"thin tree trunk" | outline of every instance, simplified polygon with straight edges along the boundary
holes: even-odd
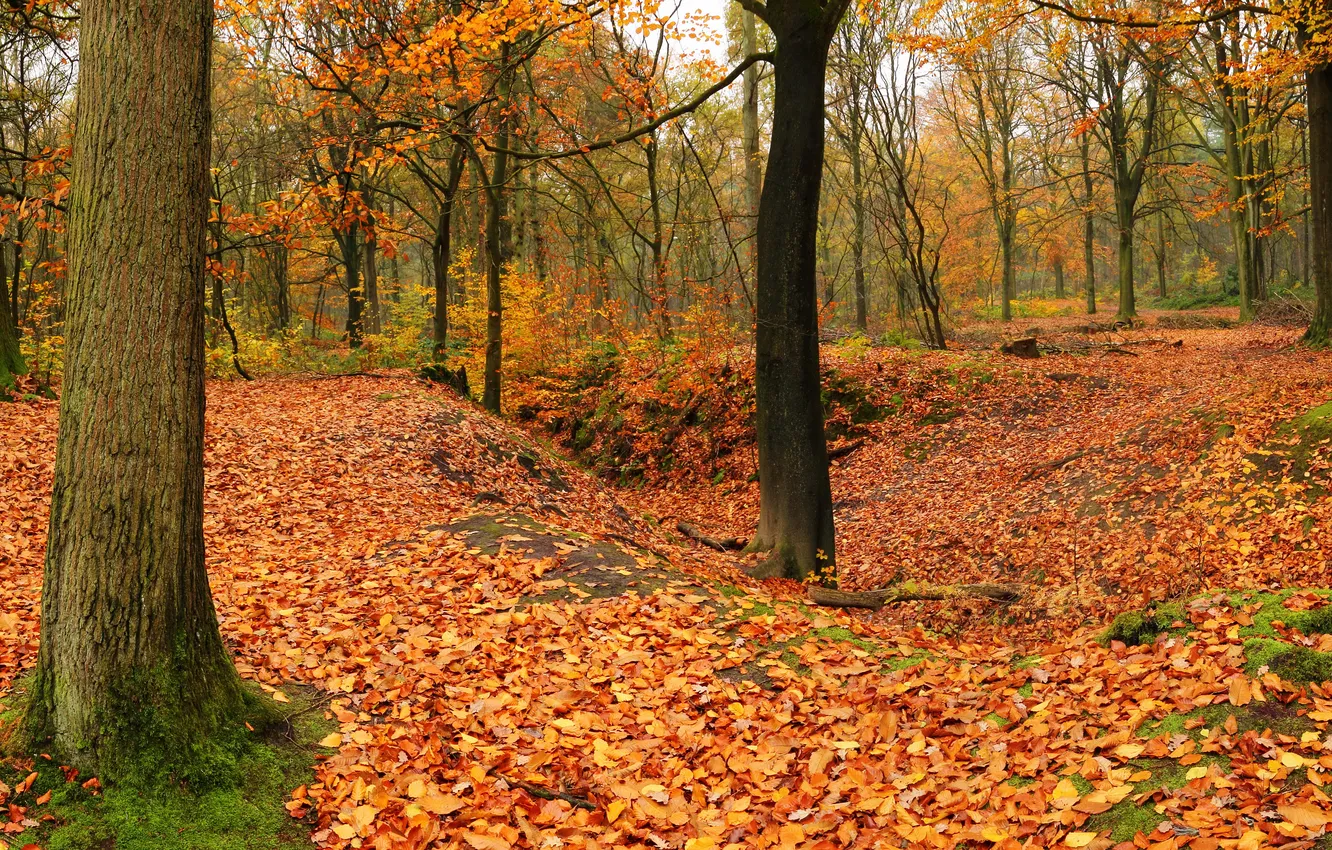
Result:
[[[1084,245],[1085,291],[1088,315],[1094,315],[1097,311],[1095,276],[1095,237],[1094,218],[1091,211],[1093,187],[1090,165],[1090,141],[1085,134],[1081,147],[1081,156],[1083,168],[1084,200]]]
[[[757,412],[756,417],[760,480],[760,517],[753,549],[774,551],[765,570],[794,578],[833,568],[835,561],[833,516],[821,398],[818,328],[816,257],[818,213],[825,140],[824,86],[830,33],[804,18],[811,12],[793,3],[784,11],[790,19],[772,26],[777,36],[773,130],[759,213],[756,375]]]
[[[485,409],[497,414],[501,412],[502,380],[502,303],[501,276],[508,257],[506,249],[509,243],[506,205],[507,197],[506,183],[508,179],[510,127],[508,115],[501,119],[497,137],[490,186],[487,192],[487,218],[485,236],[487,259],[487,326],[483,402]],[[511,71],[508,67],[510,46],[506,42],[501,49],[501,68],[498,92],[500,108],[507,109],[511,86]]]
[[[361,348],[364,327],[363,318],[363,307],[364,303],[360,280],[359,237],[359,228],[353,224],[337,238],[343,254],[345,281],[348,305],[345,329],[349,346],[354,349]]]
[[[1064,266],[1062,257],[1057,257],[1052,264],[1052,268],[1054,279],[1054,296],[1057,300],[1066,298],[1064,272]]]
[[[68,339],[42,600],[41,641],[27,728],[65,762],[107,780],[170,775],[191,785],[223,779],[208,776],[218,759],[209,749],[246,735],[243,691],[220,638],[204,563],[203,510],[203,307],[206,225],[209,209],[211,1],[195,0],[156,4],[151,16],[132,0],[88,0],[81,5],[78,97],[68,237],[69,287]]]
[[[745,158],[745,213],[748,236],[756,233],[762,183],[759,137],[758,100],[759,65],[753,63],[745,71],[743,77],[744,97],[742,111],[743,154]],[[745,9],[742,13],[742,37],[745,56],[754,55],[757,51],[757,27],[754,12]],[[752,279],[756,276],[757,258],[757,237],[746,238],[748,263],[745,274]]]
[[[1166,243],[1164,221],[1164,212],[1157,212],[1157,234],[1156,265],[1158,281],[1158,293],[1161,298],[1167,298],[1166,261]]]

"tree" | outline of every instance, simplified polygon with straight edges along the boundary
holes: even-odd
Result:
[[[203,513],[203,325],[206,224],[209,211],[211,1],[177,0],[152,4],[151,14],[131,0],[86,0],[81,7],[81,46],[69,237],[68,342],[42,603],[41,643],[27,726],[37,741],[49,740],[62,759],[111,781],[164,770],[188,781],[204,781],[216,767],[212,748],[243,735],[245,693],[221,642],[204,564]]]
[[[766,4],[742,1],[770,26],[776,43],[773,58],[775,85],[771,138],[759,209],[757,248],[756,417],[760,483],[760,519],[751,548],[774,552],[762,571],[800,579],[814,572],[827,572],[835,567],[834,526],[821,397],[818,326],[817,253],[818,212],[825,143],[824,90],[830,44],[850,0],[831,0],[823,5],[792,0],[771,0]]]

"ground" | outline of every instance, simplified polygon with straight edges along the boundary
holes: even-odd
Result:
[[[893,579],[1017,582],[1025,591],[1017,605],[907,603],[871,615],[814,607],[794,585],[749,581],[744,557],[705,549],[674,531],[681,518],[725,537],[751,531],[758,491],[741,476],[617,488],[557,456],[536,427],[524,432],[409,374],[209,384],[206,523],[210,570],[223,633],[244,676],[281,700],[308,700],[326,728],[315,773],[282,804],[320,847],[598,847],[741,848],[1112,846],[1213,847],[1321,846],[1332,803],[1322,789],[1332,765],[1329,625],[1318,588],[1332,587],[1326,564],[1332,506],[1323,496],[1329,460],[1321,408],[1332,396],[1332,356],[1292,348],[1296,330],[1251,327],[1135,331],[1127,338],[1043,331],[1063,352],[1026,362],[977,348],[949,354],[829,345],[827,358],[894,411],[863,425],[864,445],[836,463],[834,481],[843,587],[874,587]],[[36,655],[38,598],[57,405],[35,400],[0,408],[0,684],[13,702]],[[15,783],[0,786],[16,845],[43,838],[64,810]],[[117,847],[165,847],[122,837]]]

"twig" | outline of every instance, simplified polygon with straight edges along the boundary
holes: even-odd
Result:
[[[542,786],[522,780],[515,779],[496,773],[502,779],[510,785],[521,789],[536,797],[547,800],[562,800],[577,808],[592,811],[596,811],[596,805],[587,799],[562,792],[553,791]]]

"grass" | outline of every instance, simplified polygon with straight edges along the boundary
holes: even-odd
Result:
[[[0,772],[0,780],[16,787],[30,771],[38,774],[30,789],[8,802],[29,807],[28,816],[40,824],[6,840],[13,848],[33,844],[52,850],[300,850],[309,847],[310,825],[292,818],[283,806],[292,788],[312,781],[317,741],[336,727],[315,704],[313,692],[288,687],[287,722],[252,743],[236,761],[243,780],[237,787],[223,787],[196,794],[174,786],[148,789],[109,787],[98,794],[82,785],[83,776],[69,782],[57,762],[42,757],[7,763]],[[49,799],[42,805],[35,801],[49,793]]]

